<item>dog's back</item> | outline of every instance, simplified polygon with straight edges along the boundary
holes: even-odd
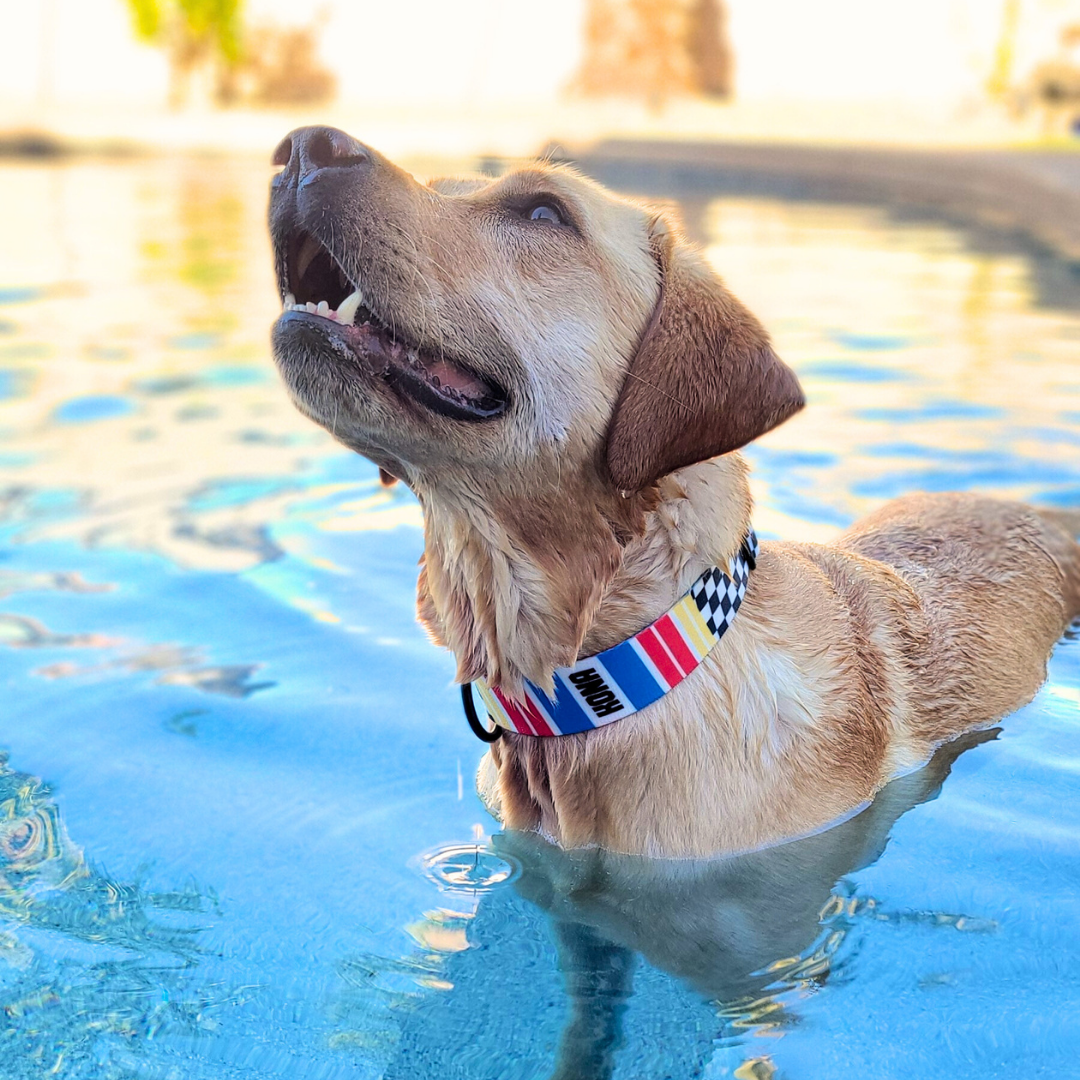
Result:
[[[896,572],[917,599],[926,635],[911,643],[906,658],[911,669],[913,698],[921,702],[925,735],[938,740],[1002,716],[1031,698],[1044,679],[1047,655],[1069,622],[1080,614],[1080,545],[1072,537],[1080,531],[1080,512],[1037,510],[1024,504],[968,494],[917,494],[890,502],[863,519],[834,543],[838,548],[885,564]]]

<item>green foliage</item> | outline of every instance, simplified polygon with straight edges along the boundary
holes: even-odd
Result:
[[[187,51],[211,50],[227,63],[238,63],[242,53],[241,19],[243,0],[127,0],[137,37],[142,40],[170,47],[174,50]]]
[[[162,12],[159,0],[128,0],[133,20],[136,36],[142,41],[153,42],[158,38],[161,32]]]
[[[240,58],[241,49],[240,13],[243,0],[177,0],[177,5],[191,37],[206,41],[213,41],[220,55],[228,61],[234,62]]]

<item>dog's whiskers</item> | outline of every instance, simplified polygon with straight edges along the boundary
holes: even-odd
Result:
[[[682,408],[689,412],[694,412],[691,408],[673,395],[631,371],[627,371],[627,376],[640,382],[666,397]]]

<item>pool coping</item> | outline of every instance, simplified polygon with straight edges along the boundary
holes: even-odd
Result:
[[[732,195],[881,206],[906,216],[935,218],[977,231],[995,247],[1002,241],[1053,254],[1073,270],[1080,271],[1080,146],[1032,147],[952,148],[784,141],[692,138],[611,137],[587,143],[551,142],[537,156],[574,165],[608,185],[668,199],[677,193],[682,202]],[[61,160],[86,156],[114,158],[157,156],[155,148],[124,139],[73,140],[45,131],[27,128],[0,133],[0,160]],[[481,171],[499,174],[513,159],[492,156],[479,159]],[[704,235],[693,205],[685,207],[689,234],[700,240]],[[190,147],[185,152],[206,153]]]
[[[927,216],[1005,236],[1054,253],[1080,271],[1080,152],[1014,149],[923,149],[717,141],[609,139],[576,148],[551,143],[540,156],[574,165],[600,181],[649,194],[700,192],[702,196],[745,195],[884,206],[916,216]],[[696,232],[692,220],[686,224],[692,234]]]

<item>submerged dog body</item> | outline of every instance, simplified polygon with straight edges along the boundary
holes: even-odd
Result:
[[[795,376],[776,359],[763,330],[658,212],[621,199],[565,169],[534,166],[495,180],[440,181],[425,186],[341,132],[319,128],[296,131],[279,148],[270,220],[285,311],[274,331],[275,356],[299,408],[416,492],[425,514],[425,549],[418,589],[418,614],[434,639],[454,651],[460,681],[482,678],[513,698],[526,680],[550,690],[555,669],[624,641],[669,609],[708,566],[726,566],[750,528],[751,499],[739,447],[792,415],[803,403]],[[865,802],[893,775],[925,761],[940,742],[1005,715],[1034,694],[1051,648],[1080,606],[1079,522],[982,497],[916,496],[890,503],[830,545],[764,544],[742,606],[723,640],[686,680],[649,708],[601,729],[550,739],[507,733],[481,765],[480,792],[509,828],[539,831],[565,847],[597,845],[629,853],[685,857],[743,850],[819,828]]]

